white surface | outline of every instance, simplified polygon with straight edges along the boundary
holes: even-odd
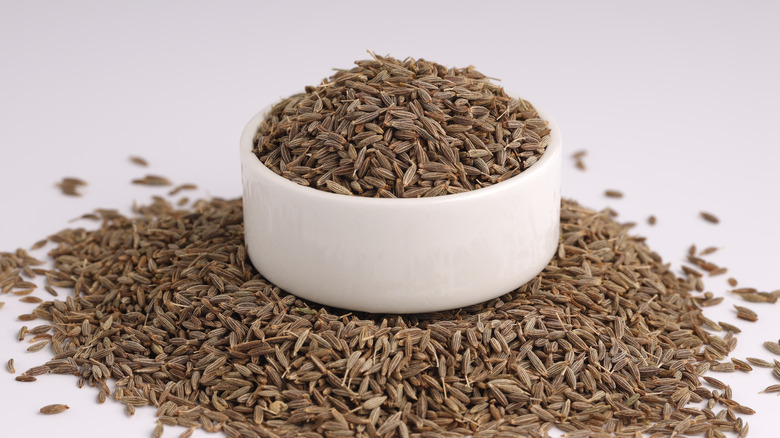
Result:
[[[382,313],[417,313],[450,309],[480,303],[509,292],[526,283],[544,269],[557,249],[559,238],[562,149],[560,131],[551,116],[539,110],[541,119],[549,121],[551,141],[539,161],[519,175],[497,185],[469,192],[430,198],[408,199],[379,199],[340,195],[304,187],[280,177],[261,163],[253,152],[253,139],[271,107],[255,115],[244,130],[240,143],[244,201],[245,230],[248,253],[258,271],[282,289],[319,303],[352,310]]]
[[[165,190],[129,186],[129,180],[147,172],[126,162],[130,153],[144,156],[153,164],[148,173],[160,173],[178,182],[194,182],[214,196],[240,197],[240,166],[235,144],[246,121],[268,103],[330,74],[331,67],[347,67],[369,49],[381,54],[422,57],[450,65],[473,64],[531,102],[540,101],[560,124],[568,152],[587,148],[587,172],[577,171],[565,156],[562,194],[594,207],[613,206],[625,221],[638,221],[637,232],[648,237],[649,244],[677,268],[688,245],[722,247],[710,258],[745,285],[767,290],[780,288],[777,222],[780,215],[778,165],[780,161],[778,27],[779,6],[773,2],[558,2],[558,8],[538,2],[396,2],[383,13],[362,3],[204,2],[4,2],[0,3],[0,181],[0,249],[29,246],[40,237],[63,228],[70,219],[96,207],[128,208],[131,200],[143,202]],[[118,403],[94,406],[97,390],[77,389],[72,377],[43,376],[33,384],[18,383],[0,369],[0,435],[9,436],[150,437],[153,411],[141,409],[129,420]],[[707,289],[727,297],[723,305],[705,310],[710,319],[735,322],[743,329],[735,355],[771,358],[760,342],[780,338],[780,305],[748,305],[759,313],[759,324],[735,321],[724,276],[707,280]],[[733,385],[735,398],[759,412],[748,419],[753,437],[776,437],[780,397],[756,393],[775,381],[766,369],[716,376]],[[13,338],[20,324],[13,317],[33,307],[2,295],[7,304],[0,312],[0,363],[13,356],[20,371],[44,359],[44,353],[27,353]],[[64,198],[52,185],[64,175],[79,176],[91,182],[82,199]],[[49,418],[36,414],[41,405],[66,402],[72,410]],[[718,226],[705,223],[696,214],[708,209],[722,219]],[[627,196],[617,201],[602,196],[606,188],[622,189]],[[650,213],[659,217],[655,228],[644,223]]]

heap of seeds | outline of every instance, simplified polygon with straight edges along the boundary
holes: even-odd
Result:
[[[502,182],[520,173],[538,160],[550,141],[550,130],[529,102],[510,97],[502,89],[472,67],[448,68],[432,62],[408,58],[404,61],[374,55],[373,59],[357,61],[355,68],[338,72],[317,86],[306,87],[305,93],[293,95],[274,106],[254,137],[255,153],[263,164],[278,174],[299,184],[335,193],[373,197],[428,197],[469,191]]]
[[[107,210],[99,230],[68,229],[50,237],[55,269],[44,272],[49,284],[74,290],[65,300],[45,301],[22,320],[41,318],[49,322],[25,331],[22,338],[34,333],[50,343],[55,358],[18,376],[29,381],[45,373],[76,374],[80,385],[98,386],[100,403],[111,397],[125,404],[131,415],[137,406],[155,405],[160,423],[223,432],[229,437],[352,435],[492,436],[513,432],[532,437],[545,436],[554,425],[576,437],[599,433],[634,437],[638,432],[660,436],[737,431],[744,437],[748,425],[736,416],[753,412],[731,399],[731,388],[710,377],[711,392],[699,379],[709,368],[735,371],[735,362],[722,362],[737,343],[731,330],[723,338],[704,330],[711,322],[703,316],[689,281],[676,277],[642,239],[629,235],[629,226],[614,222],[609,211],[596,212],[564,200],[561,213],[562,238],[556,255],[542,273],[517,291],[478,305],[447,312],[410,316],[361,314],[320,306],[289,295],[262,278],[246,259],[241,200],[198,201],[190,210],[176,210],[159,197],[151,206],[137,208],[138,217],[128,218]],[[6,253],[0,264],[0,278],[12,292],[25,268],[36,261],[22,252]],[[706,400],[706,408],[688,405]]]

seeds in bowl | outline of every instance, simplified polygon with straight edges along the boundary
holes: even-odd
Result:
[[[421,59],[408,58],[401,60],[372,54],[373,59],[355,61],[356,67],[349,70],[340,70],[317,86],[306,87],[305,92],[291,96],[274,105],[255,136],[253,152],[265,166],[280,175],[301,185],[335,193],[368,197],[407,198],[439,196],[469,191],[500,183],[521,173],[539,160],[551,141],[549,125],[527,100],[511,97],[503,89],[473,67],[451,68]]]

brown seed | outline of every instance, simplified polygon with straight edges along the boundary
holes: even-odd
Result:
[[[714,224],[718,224],[719,223],[719,219],[714,215],[710,213],[702,211],[701,213],[700,211],[700,216],[705,220],[709,222]]]
[[[144,178],[132,180],[132,183],[137,185],[158,186],[167,186],[172,185],[171,181],[164,177],[157,175],[146,175]]]
[[[735,278],[731,277],[732,278],[728,278],[728,280],[727,280],[730,286],[735,287],[738,285],[738,281]]]
[[[741,333],[741,329],[738,327],[729,323],[724,322],[719,320],[718,324],[725,330],[731,331],[736,334],[737,334]]]
[[[757,314],[751,310],[747,308],[735,305],[733,306],[737,311],[737,317],[749,321],[754,322],[758,320]]]
[[[617,190],[606,190],[605,192],[605,196],[613,198],[621,198],[624,196],[622,192]]]
[[[8,360],[7,364],[7,368],[10,373],[14,374],[15,372],[14,363],[14,359],[12,358]]]
[[[766,388],[762,391],[760,392],[767,393],[780,392],[780,384],[774,384],[776,385],[771,385]]]
[[[186,184],[182,184],[176,187],[170,191],[168,193],[169,196],[173,196],[184,190],[196,190],[197,188],[196,184],[187,183]]]
[[[732,357],[731,359],[737,369],[746,372],[752,371],[753,369],[748,363],[739,359]]]
[[[746,357],[747,362],[754,366],[756,366],[766,368],[771,368],[774,366],[772,363],[759,358],[748,357],[747,359]]]
[[[48,340],[44,340],[36,343],[27,348],[28,353],[29,352],[35,352],[39,351],[45,347],[49,342]]]
[[[711,371],[720,372],[734,372],[736,369],[734,363],[730,363],[726,362],[727,363],[719,363],[711,366],[710,369]]]
[[[43,300],[37,297],[29,296],[25,296],[27,297],[24,297],[19,300],[20,302],[29,303],[39,303],[43,301]]]
[[[137,156],[130,156],[129,159],[132,163],[137,165],[139,166],[146,167],[148,166],[148,162],[144,158]]]
[[[62,404],[52,404],[42,407],[40,410],[41,413],[46,415],[57,414],[65,411],[69,409],[68,405]]]
[[[56,186],[60,189],[63,194],[71,196],[83,196],[77,190],[78,187],[87,185],[87,183],[81,179],[70,177],[64,177],[61,182],[57,183]]]
[[[768,341],[763,343],[764,347],[771,352],[775,354],[780,355],[780,344],[776,342],[770,341]]]
[[[656,216],[652,215],[650,215],[647,220],[649,225],[655,225],[657,222]]]
[[[713,246],[710,246],[700,251],[699,255],[702,256],[708,255],[714,253],[718,250],[718,248]]]
[[[36,378],[32,376],[20,375],[15,378],[16,381],[23,382],[34,382],[37,380]]]
[[[32,245],[31,249],[34,250],[38,249],[44,246],[48,243],[48,239],[42,239]]]

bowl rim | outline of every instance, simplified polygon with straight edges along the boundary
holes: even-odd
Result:
[[[463,202],[477,198],[498,195],[502,192],[509,191],[543,171],[554,163],[554,155],[560,152],[562,141],[558,124],[544,111],[533,105],[541,119],[546,120],[551,130],[550,134],[551,140],[539,160],[521,173],[502,182],[486,187],[465,192],[425,198],[380,198],[357,196],[350,196],[329,192],[312,187],[303,186],[277,174],[263,164],[257,156],[252,152],[255,135],[260,124],[267,114],[276,103],[265,107],[249,120],[242,133],[240,140],[240,159],[243,171],[251,171],[264,180],[282,189],[293,192],[300,196],[317,198],[347,205],[356,204],[364,204],[376,206],[392,206],[397,209],[400,205],[412,206],[433,205],[452,202]]]

